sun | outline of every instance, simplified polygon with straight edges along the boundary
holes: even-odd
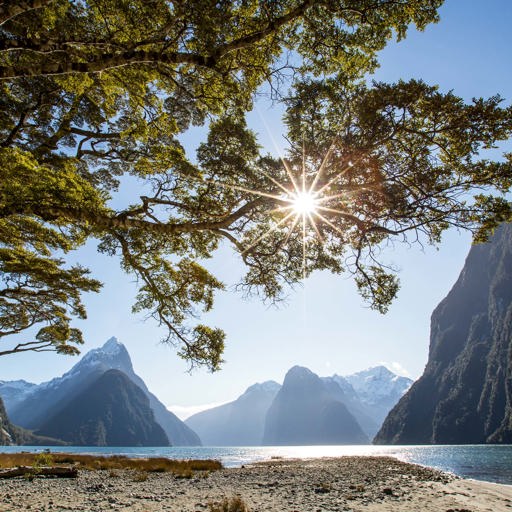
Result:
[[[293,212],[300,215],[308,215],[315,214],[319,205],[319,203],[316,198],[315,195],[310,192],[306,191],[302,191],[291,194],[290,201]]]
[[[333,216],[346,216],[350,213],[339,207],[340,200],[350,194],[346,192],[332,194],[329,189],[354,167],[354,162],[348,160],[332,174],[330,178],[326,178],[325,171],[336,148],[338,140],[335,138],[318,166],[313,168],[308,165],[304,147],[301,166],[293,167],[281,156],[281,161],[286,171],[288,182],[278,180],[269,174],[261,170],[262,174],[281,191],[280,195],[274,191],[258,190],[249,189],[242,186],[213,181],[214,185],[255,195],[260,197],[274,200],[277,207],[270,208],[269,213],[280,213],[280,219],[272,223],[268,230],[244,247],[242,251],[243,255],[247,254],[263,240],[278,229],[287,228],[286,243],[294,230],[300,230],[302,239],[303,252],[302,265],[304,280],[306,276],[306,256],[308,241],[314,239],[323,245],[325,239],[321,225],[341,233],[340,227],[330,220]]]

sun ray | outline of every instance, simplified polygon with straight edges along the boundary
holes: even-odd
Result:
[[[305,145],[305,141],[303,136],[302,153],[302,191],[301,189],[302,194],[306,194],[306,166]]]
[[[333,213],[344,216],[350,215],[352,217],[354,216],[347,211],[345,211],[336,209],[322,206],[318,206],[318,208],[316,209],[328,212]]]
[[[324,216],[317,212],[316,215],[324,222],[338,232],[343,235],[345,234],[343,231],[326,218]]]
[[[257,244],[268,236],[273,232],[281,225],[287,221],[293,214],[293,212],[291,212],[287,215],[276,224],[272,227],[267,230],[264,234],[259,237],[248,247],[242,251],[242,255],[246,253],[256,246]]]
[[[292,184],[293,187],[296,192],[300,190],[298,186],[292,171],[289,166],[285,159],[281,157],[281,159]]]
[[[286,206],[280,206],[268,211],[269,214],[281,212],[288,210],[292,210],[294,209],[293,204],[289,204]]]
[[[270,175],[264,171],[260,169],[259,172],[260,172],[266,177],[270,180],[277,186],[280,188],[288,195],[290,194],[290,190],[276,180]]]
[[[284,242],[285,246],[287,244],[294,230],[298,223],[300,218],[300,214],[297,213],[291,225],[287,235]]]
[[[267,230],[251,242],[249,246],[241,251],[243,257],[263,240],[280,228],[284,228],[286,234],[280,239],[278,247],[282,248],[288,244],[293,235],[293,242],[301,243],[302,251],[298,244],[297,265],[301,260],[300,272],[304,281],[307,275],[308,249],[310,240],[317,240],[323,245],[330,231],[323,232],[322,225],[327,226],[343,236],[347,233],[332,221],[350,218],[356,224],[362,222],[349,205],[344,205],[344,199],[348,199],[362,190],[374,191],[372,184],[363,184],[355,190],[343,190],[343,183],[339,180],[355,166],[351,160],[339,168],[329,169],[338,139],[336,137],[331,143],[324,157],[319,161],[318,168],[313,173],[312,162],[307,158],[305,138],[302,143],[302,154],[295,153],[296,160],[287,160],[280,155],[280,159],[286,172],[282,181],[263,169],[258,170],[272,184],[273,192],[248,188],[241,185],[234,185],[211,180],[202,180],[217,186],[269,199],[266,210],[266,215],[280,214]],[[328,196],[328,189],[335,184],[335,189]],[[356,164],[364,157],[362,155],[356,159]],[[328,168],[331,176],[325,176]],[[269,134],[277,148],[276,144],[269,130]]]
[[[322,174],[328,160],[335,146],[336,138],[332,141],[332,142],[326,154],[321,163],[319,168],[316,173],[312,183],[309,189],[309,193],[312,194]]]
[[[325,196],[318,199],[317,200],[317,204],[320,205],[327,202],[335,199],[344,198],[345,198],[352,193],[350,193],[345,191],[331,196]]]
[[[335,176],[319,189],[315,191],[315,195],[319,196],[323,193],[325,189],[329,187],[338,179],[346,174],[355,164],[351,161],[349,161],[346,166],[335,175]],[[362,156],[355,161],[358,162],[362,159]]]
[[[372,186],[360,186],[357,190],[353,190],[349,191],[346,190],[338,194],[333,195],[329,196],[326,196],[316,199],[317,204],[321,204],[329,201],[343,197],[352,196],[360,192],[365,191],[375,192],[379,188]]]
[[[323,238],[318,228],[311,212],[308,212],[308,216],[310,223],[315,231],[320,241],[323,243]],[[315,213],[316,215],[316,212],[312,212]]]
[[[335,199],[344,198],[354,195],[354,192],[345,191],[341,192],[341,193],[330,196],[325,196],[318,199],[317,200],[317,204],[320,205],[327,202]]]
[[[257,104],[256,109],[259,116],[264,125],[266,130],[283,165],[290,180],[292,185],[297,192],[298,188],[294,175],[292,171],[289,166],[287,161],[282,155],[282,153],[269,127]]]
[[[302,212],[302,238],[303,252],[302,267],[302,271],[303,279],[305,282],[306,272],[306,212]]]

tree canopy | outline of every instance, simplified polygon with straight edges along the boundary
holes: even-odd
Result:
[[[383,244],[396,239],[439,242],[441,233],[451,225],[470,229],[483,236],[499,222],[510,217],[510,207],[503,197],[512,180],[510,155],[498,161],[482,159],[479,152],[509,138],[512,127],[510,108],[502,107],[498,96],[466,104],[452,93],[445,94],[420,81],[367,85],[362,79],[377,66],[376,55],[392,37],[402,38],[412,23],[420,29],[437,20],[441,0],[338,0],[183,1],[145,0],[28,0],[2,3],[0,9],[0,338],[40,327],[36,335],[2,351],[0,355],[27,350],[55,350],[72,354],[83,337],[71,324],[73,317],[86,317],[80,294],[101,289],[86,267],[66,265],[64,255],[92,238],[99,241],[98,250],[119,258],[123,269],[138,278],[139,290],[133,310],[147,312],[166,328],[167,338],[190,363],[219,369],[224,343],[223,331],[191,321],[213,307],[214,292],[224,285],[201,265],[226,240],[248,265],[241,287],[276,301],[287,284],[294,284],[317,269],[353,273],[362,296],[383,313],[399,289],[396,278],[380,259]],[[286,102],[286,127],[291,150],[282,161],[264,153],[244,121],[259,89],[265,82],[275,101]],[[196,164],[180,145],[179,136],[192,126],[208,124],[208,138],[199,146]],[[129,175],[139,180],[141,193],[137,203],[116,208],[120,182]],[[298,212],[295,200],[309,190],[315,201],[311,210]]]

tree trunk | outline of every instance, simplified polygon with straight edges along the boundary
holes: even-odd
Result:
[[[76,478],[78,475],[78,469],[75,467],[51,467],[47,466],[43,467],[19,466],[20,467],[0,471],[0,479],[5,478],[13,478],[21,476],[53,476],[61,478]]]

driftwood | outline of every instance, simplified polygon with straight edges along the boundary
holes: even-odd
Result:
[[[0,478],[13,478],[21,476],[37,477],[38,476],[52,476],[62,478],[76,478],[78,475],[78,470],[76,467],[68,466],[57,466],[53,467],[49,466],[38,467],[26,466],[17,466],[19,467],[0,471]]]

